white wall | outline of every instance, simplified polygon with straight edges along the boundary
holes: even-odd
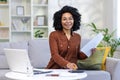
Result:
[[[104,0],[104,5],[103,3],[104,7],[104,24],[103,22],[104,26],[110,27],[108,28],[112,31],[114,29],[116,29],[116,0]]]
[[[52,22],[53,15],[54,13],[65,5],[70,5],[77,8],[81,14],[82,16],[82,24],[86,23],[95,22],[96,24],[99,28],[102,27],[108,27],[112,30],[111,28],[113,28],[114,20],[113,12],[114,8],[113,1],[115,0],[56,0],[52,1],[54,0],[49,0],[49,25],[50,29],[49,30],[50,32],[53,31],[52,25],[53,21]],[[82,38],[90,38],[93,36],[90,36],[91,31],[90,28],[87,27],[82,25],[80,31],[76,31],[82,35]],[[88,33],[85,33],[86,32]]]

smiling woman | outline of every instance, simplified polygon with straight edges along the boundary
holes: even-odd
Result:
[[[80,29],[81,15],[76,8],[75,8],[71,6],[65,6],[60,10],[56,12],[55,13],[53,18],[54,22],[53,21],[53,26],[55,30],[56,31],[51,32],[49,37],[49,41],[51,54],[51,58],[47,66],[48,69],[71,69],[76,70],[78,68],[76,64],[78,59],[84,59],[88,57],[84,54],[84,53],[80,51],[81,37],[78,33],[74,32],[75,31],[79,30]]]

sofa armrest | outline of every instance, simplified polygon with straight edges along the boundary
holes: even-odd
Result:
[[[120,59],[113,58],[107,57],[106,62],[106,71],[110,72],[111,76],[111,79],[114,80],[119,80],[120,78],[119,74],[120,76],[120,69],[119,71],[120,65]]]

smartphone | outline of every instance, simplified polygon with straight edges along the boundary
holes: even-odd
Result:
[[[67,72],[74,73],[83,73],[85,71],[83,70],[70,70]]]

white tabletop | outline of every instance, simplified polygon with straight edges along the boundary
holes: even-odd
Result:
[[[11,72],[6,73],[6,75],[5,76],[10,79],[19,80],[72,80],[85,78],[87,75],[85,72],[81,73],[69,73],[68,70],[62,69],[63,70],[59,69],[53,69],[49,71],[53,71],[50,73],[40,74],[34,75],[30,75],[21,73]],[[52,75],[50,74],[54,75],[52,74],[58,74],[58,76],[46,76],[48,75]],[[43,70],[41,71],[45,70],[44,71],[47,69],[40,69],[40,71]]]

